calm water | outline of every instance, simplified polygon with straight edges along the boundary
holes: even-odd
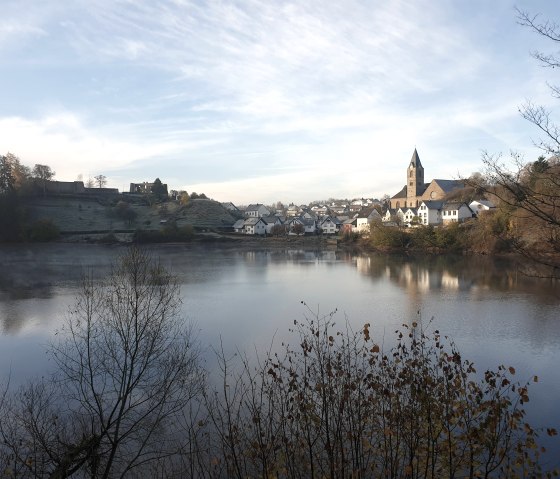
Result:
[[[268,251],[244,251],[216,248],[208,249],[177,246],[163,246],[153,250],[180,279],[185,317],[195,323],[202,346],[216,346],[222,342],[226,350],[263,350],[290,338],[288,330],[295,320],[309,313],[300,301],[321,314],[337,310],[336,319],[341,323],[347,318],[356,329],[370,321],[372,334],[391,345],[394,331],[402,324],[420,320],[454,339],[465,358],[472,358],[480,371],[503,364],[514,366],[521,381],[538,374],[540,382],[531,387],[530,415],[532,424],[560,427],[560,284],[528,278],[516,272],[514,265],[486,258],[440,257],[425,259],[355,256],[338,252]],[[63,320],[77,293],[82,272],[87,268],[100,278],[109,272],[111,263],[125,248],[87,245],[46,245],[33,247],[0,246],[0,383],[9,373],[14,384],[44,373],[49,367],[45,346]],[[559,440],[546,444],[560,458]],[[212,370],[212,354],[206,354],[208,368]]]

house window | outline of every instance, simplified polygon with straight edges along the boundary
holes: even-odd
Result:
[[[413,186],[413,181],[410,181],[409,186]]]

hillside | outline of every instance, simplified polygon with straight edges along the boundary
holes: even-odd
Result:
[[[231,227],[237,219],[232,216],[229,211],[224,208],[221,204],[212,200],[204,199],[196,199],[191,201],[185,206],[179,207],[172,217],[176,220],[177,226],[191,225],[197,228],[221,229]]]
[[[24,203],[26,214],[26,223],[30,224],[39,220],[50,219],[57,227],[62,234],[104,234],[117,231],[124,232],[132,232],[137,229],[156,230],[175,221],[178,226],[192,225],[196,228],[213,229],[221,229],[231,227],[236,220],[221,204],[211,200],[195,199],[184,207],[174,202],[151,205],[137,201],[125,203],[126,209],[130,210],[132,219],[128,220],[118,216],[118,205],[122,205],[126,197],[109,202],[90,197],[79,197],[75,196],[68,197],[60,196],[36,197],[28,197]]]

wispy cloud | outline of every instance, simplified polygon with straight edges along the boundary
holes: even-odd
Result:
[[[477,0],[472,12],[455,3],[396,0],[389,2],[307,0],[288,3],[265,0],[220,1],[171,0],[157,3],[147,1],[79,0],[70,4],[38,3],[27,12],[12,1],[0,25],[0,61],[13,67],[9,86],[17,89],[18,100],[4,107],[11,113],[0,122],[11,134],[9,143],[0,140],[0,145],[23,156],[41,154],[57,164],[58,173],[76,174],[76,164],[108,169],[122,176],[146,167],[151,162],[182,185],[228,188],[234,196],[247,178],[259,178],[262,189],[277,198],[308,176],[304,189],[311,193],[315,180],[333,191],[382,192],[401,186],[401,169],[416,145],[436,177],[477,161],[480,149],[504,148],[510,140],[521,146],[517,129],[516,107],[536,90],[521,92],[522,75],[531,86],[538,74],[529,68],[511,75],[516,51],[510,58],[508,49],[515,27],[511,0],[492,3]],[[6,40],[20,35],[26,41],[21,43]],[[276,176],[281,172],[292,171],[290,178]],[[342,169],[351,168],[361,174],[348,173]]]

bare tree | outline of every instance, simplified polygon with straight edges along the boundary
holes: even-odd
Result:
[[[535,125],[544,134],[544,138],[535,143],[538,146],[547,152],[555,155],[560,153],[560,129],[557,123],[551,118],[550,111],[543,106],[533,104],[532,102],[528,102],[520,108],[520,112],[523,117]],[[525,11],[517,9],[517,19],[519,24],[529,28],[539,35],[551,41],[556,44],[560,43],[560,25],[553,21],[547,20],[541,20],[539,15],[533,15]],[[531,55],[545,67],[554,69],[560,67],[560,57],[556,54],[549,54],[538,51],[534,51]],[[550,83],[549,86],[552,96],[556,98],[560,98],[560,86],[555,84]]]
[[[512,154],[512,166],[508,167],[499,157],[484,152],[482,160],[485,166],[484,178],[472,177],[466,180],[466,184],[474,187],[496,201],[500,210],[507,214],[509,220],[505,238],[515,250],[533,262],[549,268],[548,272],[538,273],[553,277],[560,277],[560,261],[557,256],[560,251],[560,163],[554,158],[547,160],[541,158],[532,163],[526,163],[516,154]],[[534,271],[528,271],[532,274],[538,274]],[[503,236],[505,232],[499,232]]]
[[[94,177],[95,183],[96,185],[97,183],[98,188],[103,188],[107,184],[107,180],[105,175],[100,174]]]
[[[139,249],[132,249],[118,262],[108,280],[98,283],[88,276],[83,281],[82,288],[64,329],[59,336],[63,338],[50,348],[57,371],[48,385],[34,385],[20,393],[10,406],[7,415],[11,419],[0,426],[2,438],[19,469],[31,468],[25,464],[43,464],[44,473],[52,477],[66,477],[79,470],[94,477],[122,477],[139,467],[158,466],[174,457],[183,448],[185,439],[179,426],[179,420],[188,404],[202,391],[203,377],[198,360],[198,349],[194,343],[192,331],[180,315],[179,286],[157,261]]]
[[[560,262],[557,257],[560,250],[560,166],[558,161],[560,150],[560,128],[552,118],[550,110],[543,106],[529,102],[519,108],[522,117],[537,127],[543,136],[534,144],[553,156],[547,159],[543,157],[532,163],[525,163],[516,153],[512,153],[512,166],[506,165],[499,156],[484,153],[485,177],[470,177],[466,183],[477,191],[497,199],[501,210],[508,215],[509,221],[508,227],[505,231],[506,239],[516,251],[529,258],[533,262],[550,268],[546,273],[531,271],[531,274],[543,274],[554,277],[560,277]],[[543,20],[539,16],[517,9],[517,19],[519,24],[529,28],[539,35],[556,44],[560,43],[560,26],[553,21]],[[553,68],[560,67],[560,57],[556,54],[549,54],[536,51],[531,54],[545,67]],[[560,85],[548,84],[553,97],[560,98]]]
[[[515,369],[501,366],[496,370],[477,375],[473,363],[463,358],[452,342],[437,331],[430,335],[415,322],[397,332],[396,345],[388,350],[376,341],[368,323],[359,331],[353,331],[349,324],[335,330],[334,312],[323,317],[310,310],[310,316],[303,321],[294,321],[294,341],[277,353],[269,352],[252,367],[246,356],[240,355],[240,365],[218,350],[222,381],[213,394],[207,394],[211,456],[220,458],[209,477],[245,478],[252,477],[315,478],[411,478],[415,479],[549,477],[556,472],[543,470],[541,451],[537,444],[538,432],[525,422],[524,404],[529,400],[527,383],[515,383]],[[548,427],[547,434],[554,436],[558,432]]]
[[[291,231],[298,236],[299,236],[305,233],[305,228],[303,224],[297,222],[292,225]]]

